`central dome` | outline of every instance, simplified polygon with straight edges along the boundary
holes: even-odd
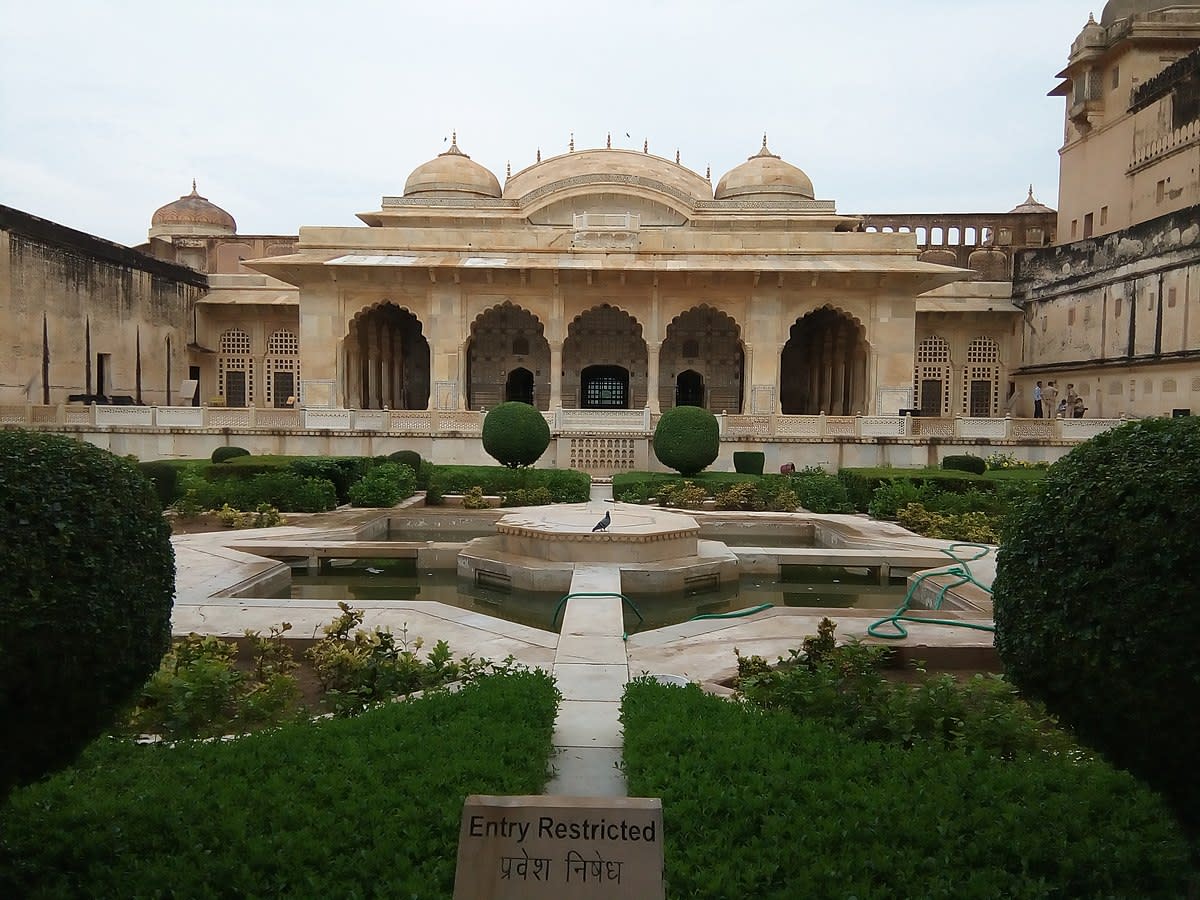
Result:
[[[758,153],[725,174],[719,181],[715,190],[715,199],[747,199],[762,200],[800,198],[811,200],[815,198],[812,182],[801,169],[784,161],[770,151],[764,134],[762,148]]]
[[[405,184],[404,197],[457,197],[500,198],[501,189],[497,178],[491,171],[472,160],[458,148],[455,134],[448,150],[413,170]]]
[[[1122,19],[1127,19],[1133,16],[1175,8],[1194,9],[1200,9],[1200,2],[1183,2],[1183,0],[1109,0],[1103,10],[1101,18],[1101,25],[1108,26]]]
[[[230,214],[198,193],[194,179],[191,193],[160,207],[152,216],[150,236],[154,237],[164,234],[219,235],[236,233],[236,222]]]

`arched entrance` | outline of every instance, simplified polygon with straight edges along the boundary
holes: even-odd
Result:
[[[504,398],[506,402],[521,402],[533,405],[534,401],[534,373],[523,367],[518,367],[510,372],[506,380]]]
[[[823,412],[830,415],[853,415],[867,410],[867,389],[866,380],[868,348],[862,326],[858,321],[840,310],[824,307],[807,314],[792,325],[789,340],[782,351],[780,396],[783,415],[813,415]]]
[[[506,301],[481,313],[472,324],[466,355],[467,404],[469,409],[491,408],[508,399],[518,399],[544,410],[549,409],[550,373],[550,351],[542,323],[530,311]],[[518,371],[528,373],[527,389],[523,380],[520,397],[510,397],[513,375]]]
[[[579,408],[644,408],[647,403],[647,349],[640,324],[624,310],[605,304],[584,312],[570,323],[563,347],[563,396],[564,406],[573,397]]]
[[[389,301],[358,313],[351,322],[345,343],[346,361],[346,398],[348,406],[364,409],[392,408],[397,409],[428,409],[430,393],[430,350],[420,322],[413,313]]]
[[[676,381],[675,398],[675,406],[693,406],[704,407],[705,391],[704,378],[700,373],[690,369],[678,374]]]
[[[683,312],[669,324],[659,353],[660,389],[659,403],[663,410],[677,404],[703,406],[715,412],[726,411],[740,414],[742,407],[744,368],[744,354],[737,322],[721,310],[702,305]],[[698,397],[693,391],[680,395],[680,378],[688,371],[699,378],[701,391]]]

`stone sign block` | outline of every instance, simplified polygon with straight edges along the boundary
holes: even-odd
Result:
[[[659,799],[623,798],[581,798],[554,796],[471,796],[465,801],[459,839],[454,900],[518,900],[596,898],[636,898],[640,900],[661,900],[665,897],[662,807]]]

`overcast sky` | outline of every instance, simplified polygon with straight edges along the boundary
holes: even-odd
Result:
[[[0,0],[0,202],[128,245],[143,242],[154,209],[199,185],[200,192],[234,215],[243,233],[295,233],[301,225],[356,225],[356,212],[378,209],[381,195],[401,193],[409,171],[442,150],[453,128],[463,151],[498,174],[564,151],[573,130],[577,148],[602,147],[610,130],[614,146],[649,148],[703,173],[710,164],[714,179],[758,150],[765,130],[772,150],[809,173],[819,198],[836,200],[840,212],[1004,211],[1021,202],[1031,181],[1040,200],[1056,207],[1063,100],[1045,97],[1090,11],[1099,18],[1102,0],[875,0],[747,2],[696,0],[413,2],[214,0],[205,3]]]

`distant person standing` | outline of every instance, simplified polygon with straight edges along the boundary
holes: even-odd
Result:
[[[1049,417],[1055,417],[1058,410],[1058,396],[1059,392],[1056,386],[1056,382],[1052,380],[1048,381],[1043,391],[1043,405]]]
[[[1082,397],[1076,396],[1073,407],[1073,418],[1083,418],[1086,410]]]
[[[1066,417],[1073,417],[1077,399],[1079,395],[1078,394],[1073,383],[1068,383],[1066,389]]]
[[[1033,395],[1034,399],[1034,418],[1043,418],[1043,390],[1042,383],[1039,379],[1035,384]]]

